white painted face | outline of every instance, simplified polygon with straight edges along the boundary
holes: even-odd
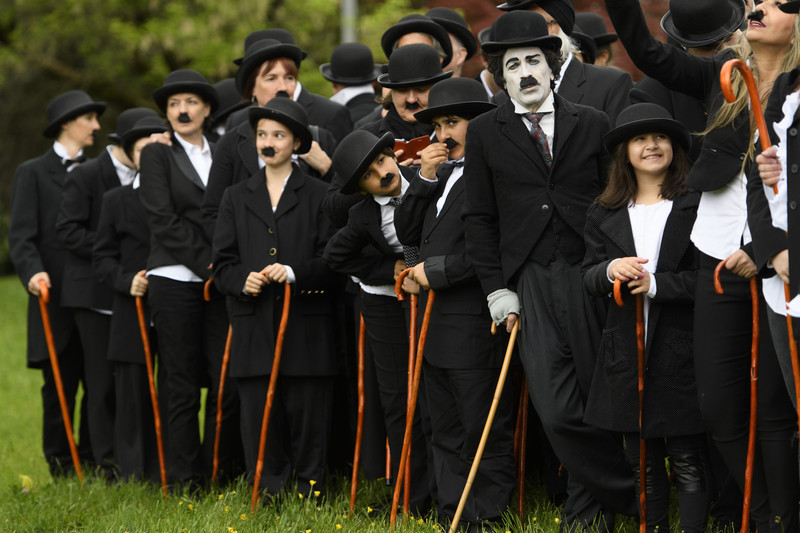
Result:
[[[538,47],[521,47],[508,49],[503,56],[503,71],[506,88],[510,98],[530,111],[535,112],[543,104],[550,92],[550,84],[554,77],[547,63],[542,50]]]

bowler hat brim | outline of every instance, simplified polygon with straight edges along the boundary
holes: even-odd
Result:
[[[452,45],[446,29],[441,25],[429,18],[422,16],[418,18],[402,20],[389,28],[384,33],[381,38],[381,47],[386,57],[389,58],[393,52],[393,46],[402,36],[411,33],[421,33],[429,35],[435,38],[440,44],[445,55],[442,61],[442,65],[446,65],[450,63],[453,54]]]
[[[108,105],[104,102],[91,102],[66,111],[51,121],[43,131],[43,135],[48,138],[53,138],[57,137],[61,125],[86,113],[95,112],[100,116],[105,110]]]
[[[539,37],[500,41],[488,41],[482,44],[482,50],[486,53],[493,53],[503,51],[511,48],[530,47],[538,47],[543,49],[547,49],[555,51],[560,49],[562,44],[560,37],[553,35],[548,35]]]
[[[204,102],[209,103],[211,114],[215,112],[218,106],[218,98],[215,90],[212,85],[203,82],[193,81],[179,82],[166,84],[154,91],[153,98],[158,108],[166,115],[167,100],[170,96],[183,93],[189,93],[198,95]]]
[[[135,127],[130,130],[120,138],[119,143],[126,154],[131,155],[130,152],[134,144],[140,139],[151,136],[151,135],[165,132],[169,130],[165,124],[160,126],[154,124],[152,125]]]
[[[397,89],[429,85],[431,85],[437,82],[451,77],[453,73],[452,71],[444,71],[428,78],[417,78],[402,80],[398,80],[394,81],[390,79],[388,73],[380,75],[377,80],[380,85],[386,88],[392,89],[397,88]]]
[[[515,3],[512,6],[510,2],[508,2],[495,6],[499,9],[503,11],[510,11],[531,8],[529,7],[534,7],[539,4],[539,0],[528,0]]]
[[[701,47],[711,45],[719,42],[726,38],[738,29],[739,29],[745,16],[745,11],[744,2],[733,2],[733,11],[729,20],[722,26],[704,34],[690,34],[682,32],[675,26],[674,19],[671,11],[668,11],[662,18],[660,24],[664,32],[684,47],[689,48]],[[800,0],[792,0],[798,2],[800,5]]]
[[[340,187],[340,192],[344,194],[349,194],[359,192],[358,184],[361,178],[378,155],[386,148],[393,148],[395,143],[394,135],[390,132],[387,132],[372,146],[366,152],[360,161],[355,167],[345,183]]]
[[[469,29],[469,28],[455,21],[440,17],[431,16],[432,20],[443,27],[447,32],[453,34],[464,46],[467,53],[466,58],[467,59],[471,58],[477,50],[477,46],[475,37]]]
[[[300,141],[300,146],[293,153],[304,154],[310,150],[313,140],[312,135],[308,127],[287,114],[278,110],[264,107],[253,106],[248,109],[248,118],[251,126],[254,130],[261,119],[271,119],[286,125]]]
[[[439,106],[429,107],[414,114],[414,117],[421,123],[430,124],[434,118],[444,116],[452,115],[473,117],[491,110],[498,106],[490,102],[472,101],[465,101],[446,104]]]
[[[663,133],[669,136],[672,142],[677,142],[687,152],[691,145],[691,136],[687,128],[682,124],[674,119],[660,118],[651,118],[649,119],[635,120],[624,124],[615,128],[606,134],[603,138],[603,142],[609,152],[613,152],[614,148],[622,142],[626,142],[636,135],[650,133]]]

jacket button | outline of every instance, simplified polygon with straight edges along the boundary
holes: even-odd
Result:
[[[547,204],[543,204],[541,207],[542,212],[548,212],[550,208],[551,207]]]
[[[269,250],[269,254],[272,256],[275,256],[277,253],[276,247],[275,249],[274,247]]]
[[[428,238],[427,237],[424,241],[424,244],[428,244],[430,243],[430,239]]]
[[[271,234],[275,233],[274,232],[272,228],[270,228],[272,227],[268,228],[268,232]]]
[[[794,137],[795,136],[797,135],[798,131],[798,129],[796,128],[790,128],[788,132],[790,136]]]
[[[797,202],[793,200],[789,202],[789,207],[791,210],[795,210],[797,207]]]
[[[740,161],[744,161],[746,156],[745,154],[740,154]]]
[[[791,172],[793,173],[797,173],[798,171],[798,165],[796,164],[792,164],[790,168]]]

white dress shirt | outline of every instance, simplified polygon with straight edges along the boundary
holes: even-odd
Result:
[[[132,183],[137,174],[136,170],[122,163],[113,155],[113,146],[107,146],[106,148],[116,172],[121,185],[126,186]]]
[[[55,152],[61,159],[64,165],[68,160],[77,159],[83,155],[83,149],[80,149],[77,153],[74,158],[70,157],[67,149],[61,142],[55,141],[53,145],[53,148]],[[70,172],[75,169],[78,165],[78,163],[74,163],[67,167],[67,172]]]

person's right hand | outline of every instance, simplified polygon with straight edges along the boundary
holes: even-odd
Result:
[[[778,182],[782,168],[777,153],[778,150],[776,146],[771,146],[756,157],[756,162],[758,165],[759,174],[763,184],[770,187]]]
[[[421,158],[421,164],[420,173],[422,177],[428,180],[434,180],[436,177],[436,170],[440,164],[448,160],[448,151],[446,145],[443,143],[432,143],[420,152]]]
[[[131,296],[136,297],[143,297],[146,293],[149,283],[149,282],[145,276],[146,272],[145,270],[140,270],[133,278],[130,287],[130,292]]]
[[[35,296],[40,296],[40,292],[39,281],[43,280],[48,288],[48,289],[52,288],[50,279],[48,273],[43,271],[35,274],[31,277],[27,285],[28,291]]]
[[[726,261],[725,267],[736,275],[749,279],[757,274],[757,268],[754,262],[746,252],[740,249],[733,253]]]

